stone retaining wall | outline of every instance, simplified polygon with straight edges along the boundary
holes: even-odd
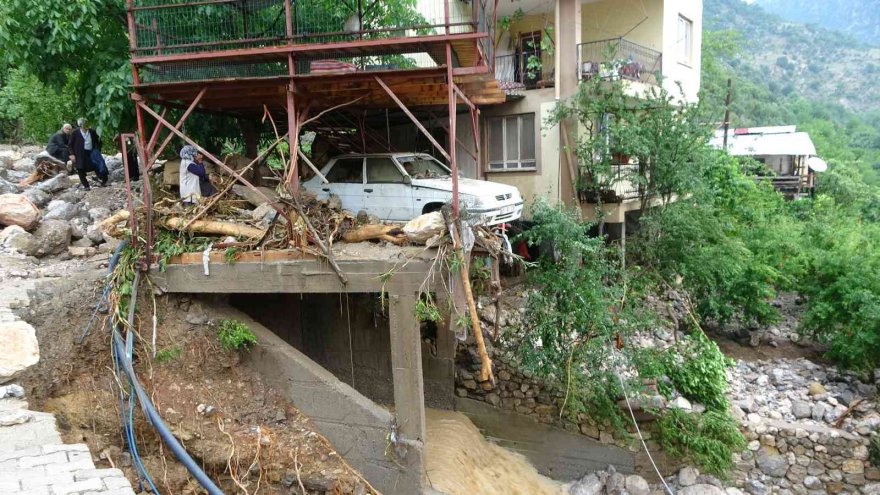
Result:
[[[560,420],[559,407],[564,400],[564,391],[558,390],[543,383],[530,374],[519,369],[514,360],[488,345],[487,351],[493,360],[496,382],[494,387],[488,382],[479,383],[475,376],[480,369],[478,353],[471,337],[466,342],[458,344],[455,383],[457,396],[485,402],[502,409],[516,412],[531,417],[541,423],[554,425],[572,432],[579,432],[604,444],[615,445],[635,451],[640,450],[640,445],[633,440],[614,434],[612,429],[597,424],[582,413],[576,422],[564,418]],[[660,447],[649,438],[648,445],[652,450]]]
[[[880,469],[870,465],[868,439],[864,437],[826,426],[773,421],[760,424],[749,424],[745,433],[750,442],[748,450],[737,455],[737,469],[734,475],[736,481],[749,493],[756,494],[776,492],[801,494],[814,493],[880,493]]]

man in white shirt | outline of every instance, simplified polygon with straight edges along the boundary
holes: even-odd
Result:
[[[103,162],[103,158],[100,154],[101,144],[100,138],[95,130],[90,128],[88,121],[80,117],[77,121],[78,128],[72,131],[69,144],[70,159],[77,172],[83,189],[89,190],[90,186],[87,177],[87,171],[94,170],[103,187],[108,183],[108,173]]]

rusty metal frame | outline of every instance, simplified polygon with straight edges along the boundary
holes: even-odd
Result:
[[[447,140],[449,144],[449,157],[450,167],[452,171],[452,203],[453,217],[456,222],[459,218],[459,194],[458,171],[456,152],[457,120],[456,115],[457,102],[454,91],[455,85],[453,75],[453,54],[451,42],[447,42],[446,47],[446,59],[447,77],[448,97],[449,131],[450,139]]]
[[[272,199],[267,196],[255,186],[237,172],[199,145],[185,134],[179,130],[153,110],[141,99],[135,99],[136,104],[174,134],[187,143],[192,146],[209,160],[225,171],[241,183],[253,191],[283,216],[287,219],[287,213]]]
[[[384,82],[379,76],[375,76],[375,80],[379,85],[398,106],[404,113],[440,153],[449,161],[451,161],[451,156],[436,140],[418,120],[397,96]],[[457,179],[455,182],[457,189]]]
[[[156,158],[160,156],[171,141],[175,134],[170,131],[154,154],[151,147],[146,147],[146,152],[150,161],[145,163],[146,172],[150,171],[155,163]],[[182,116],[179,118],[175,128],[179,130],[197,106],[208,90],[205,86],[198,94],[188,107]],[[162,126],[158,122],[153,134],[158,135]],[[165,114],[164,111],[161,116],[164,121]],[[138,107],[140,110],[140,103]]]
[[[209,52],[133,57],[131,63],[140,65],[158,63],[166,63],[187,62],[199,60],[218,60],[255,57],[263,57],[270,59],[285,56],[289,53],[316,52],[342,52],[353,49],[364,50],[395,46],[412,46],[420,51],[425,51],[425,45],[436,45],[457,41],[476,40],[488,37],[488,33],[457,33],[459,34],[437,35],[402,38],[394,38],[313,44],[299,44],[229,50]]]

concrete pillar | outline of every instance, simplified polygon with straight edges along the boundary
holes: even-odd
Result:
[[[422,369],[421,344],[419,325],[414,313],[416,299],[414,295],[393,295],[389,296],[392,367],[395,410],[398,421],[398,432],[404,439],[424,442],[426,438],[425,428],[424,391]]]
[[[556,0],[556,11],[554,35],[555,35],[555,79],[556,99],[563,99],[575,94],[578,85],[577,62],[577,49],[582,37],[581,14],[581,0]]]
[[[577,92],[578,84],[577,50],[582,37],[581,14],[581,0],[556,0],[555,21],[555,95],[558,102],[569,98]],[[570,146],[575,146],[578,122],[574,119],[567,119],[557,128],[560,133],[559,146],[559,190],[560,200],[570,207],[578,205],[575,187],[576,179],[571,172],[572,168],[576,168],[576,159],[573,152],[566,152],[565,147],[566,143]],[[567,139],[562,137],[563,132],[567,134]]]

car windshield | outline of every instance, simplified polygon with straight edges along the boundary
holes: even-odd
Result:
[[[451,175],[449,170],[437,161],[430,157],[414,156],[397,157],[397,159],[411,177],[415,179],[420,179],[444,177],[448,177]]]

